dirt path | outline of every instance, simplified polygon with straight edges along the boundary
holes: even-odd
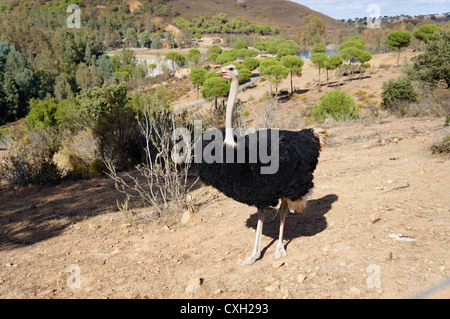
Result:
[[[262,242],[263,257],[252,266],[238,267],[239,263],[252,251],[257,210],[238,203],[207,187],[200,187],[192,193],[197,210],[193,223],[186,225],[177,224],[169,227],[140,221],[147,215],[142,210],[131,213],[118,212],[115,201],[117,195],[111,182],[103,179],[67,183],[53,187],[0,188],[0,298],[296,298],[401,298],[410,297],[448,278],[450,274],[449,234],[450,230],[450,162],[448,158],[432,156],[427,147],[444,132],[443,119],[420,118],[416,119],[392,119],[344,123],[329,127],[330,141],[322,155],[315,176],[315,191],[304,213],[288,216],[286,230],[287,257],[282,259],[283,265],[273,263],[272,256],[278,231],[278,220],[264,225]],[[450,298],[448,286],[431,297]],[[70,281],[78,272],[81,288],[71,288],[76,281]]]

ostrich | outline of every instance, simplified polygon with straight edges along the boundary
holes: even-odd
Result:
[[[245,136],[240,141],[234,137],[232,125],[232,117],[234,105],[237,97],[239,84],[238,73],[235,65],[231,64],[224,67],[218,72],[219,76],[231,81],[230,91],[227,104],[225,129],[220,129],[221,133],[225,133],[225,138],[221,144],[223,159],[222,163],[216,162],[208,163],[203,159],[198,165],[199,176],[206,185],[210,185],[237,201],[251,206],[255,206],[258,210],[258,219],[254,246],[252,254],[240,264],[251,265],[261,256],[261,236],[266,210],[277,205],[281,199],[281,205],[279,209],[280,218],[279,237],[273,256],[274,261],[287,255],[283,242],[283,232],[287,211],[300,213],[306,206],[306,202],[313,187],[313,173],[318,162],[319,153],[326,143],[327,133],[324,129],[320,128],[307,129],[299,131],[275,130],[262,130]],[[262,168],[268,164],[263,162],[259,158],[255,161],[250,160],[250,153],[257,148],[267,148],[268,154],[275,142],[278,147],[278,170],[272,174],[262,174]],[[236,161],[239,151],[245,151],[245,161]],[[235,161],[227,161],[226,153],[233,154]],[[204,137],[202,143],[202,151],[210,142]],[[259,142],[261,137],[266,139],[266,143]],[[276,133],[277,138],[273,138],[271,133]]]

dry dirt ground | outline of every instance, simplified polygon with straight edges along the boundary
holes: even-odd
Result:
[[[450,231],[450,158],[431,155],[428,147],[444,133],[449,134],[442,118],[392,118],[348,122],[328,126],[329,144],[322,153],[316,173],[314,194],[303,214],[288,215],[285,231],[287,257],[274,264],[272,257],[278,232],[278,219],[264,225],[262,241],[263,255],[254,265],[241,267],[239,263],[251,253],[255,233],[256,209],[233,201],[211,188],[200,185],[191,193],[196,211],[188,224],[158,225],[145,221],[147,210],[118,211],[115,200],[118,196],[111,181],[107,179],[71,182],[51,187],[0,187],[0,298],[295,298],[404,298],[413,296],[450,277],[449,235]],[[433,298],[450,298],[450,291],[449,287],[432,294]]]

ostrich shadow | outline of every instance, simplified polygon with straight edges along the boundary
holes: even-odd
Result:
[[[319,199],[309,200],[305,209],[302,213],[289,214],[286,216],[283,239],[286,240],[285,245],[286,250],[292,240],[302,236],[311,237],[321,232],[327,228],[327,222],[325,216],[325,214],[329,212],[332,207],[332,204],[338,200],[338,196],[334,194],[329,194]],[[275,216],[277,209],[271,208],[267,210],[267,211],[262,233],[265,236],[270,237],[274,239],[261,251],[261,259],[266,251],[266,250],[278,240],[279,232],[279,216],[272,222],[270,221],[273,216]],[[256,212],[249,217],[246,222],[247,227],[256,229],[258,217],[258,213]]]

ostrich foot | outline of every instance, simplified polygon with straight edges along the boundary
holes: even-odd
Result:
[[[278,242],[274,253],[273,256],[273,260],[277,260],[283,257],[287,256],[287,254],[284,246],[282,242]]]
[[[249,265],[254,264],[255,263],[258,258],[259,260],[260,254],[257,254],[253,253],[252,255],[243,261],[241,262],[240,266]]]

